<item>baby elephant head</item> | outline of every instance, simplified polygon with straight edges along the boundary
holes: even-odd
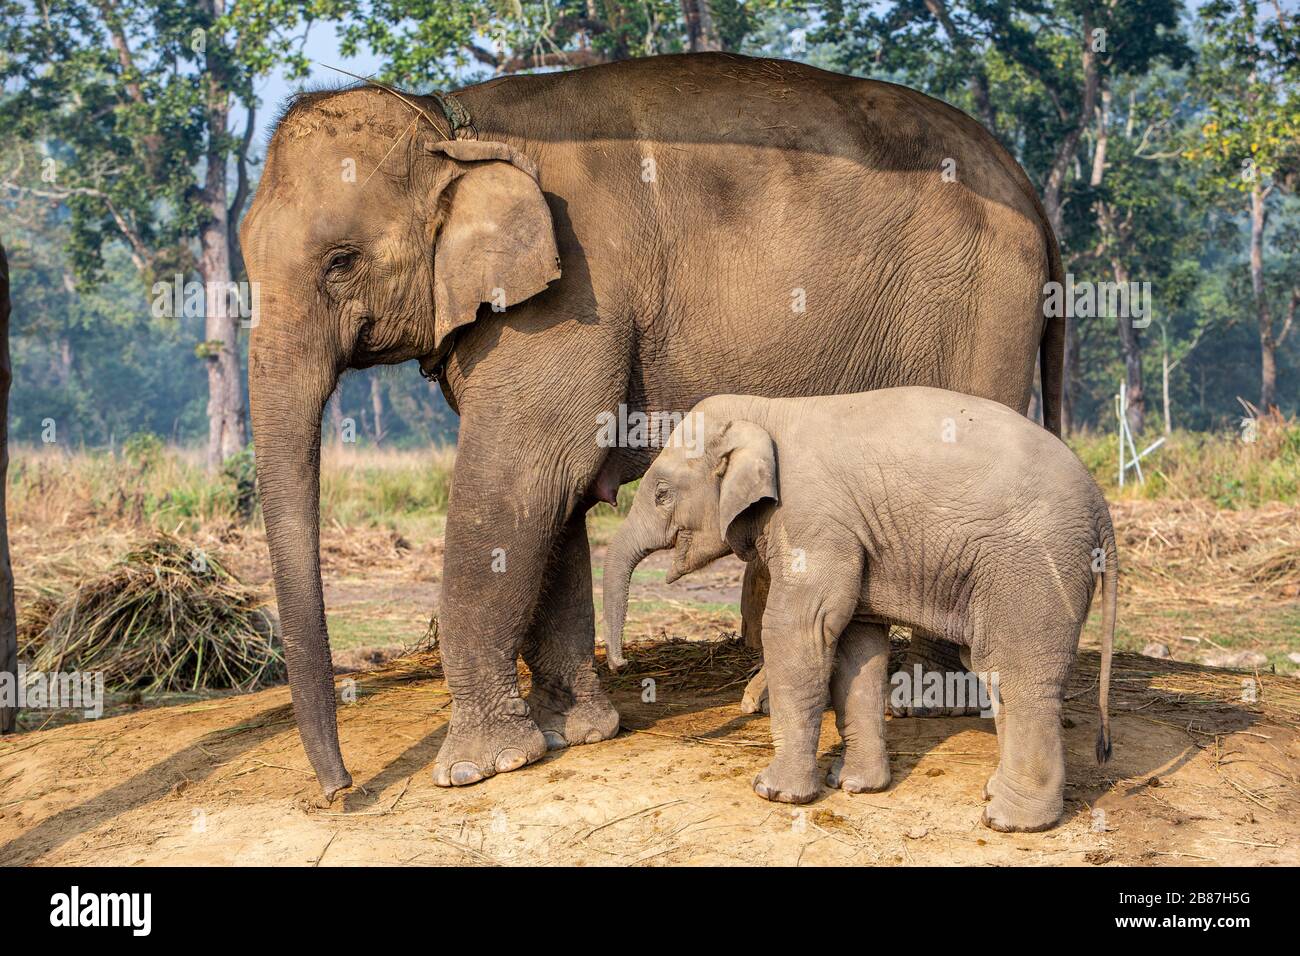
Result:
[[[675,551],[672,569],[666,579],[669,583],[732,551],[747,551],[747,544],[739,539],[738,519],[752,506],[766,500],[779,501],[775,449],[770,435],[756,423],[740,420],[716,421],[694,411],[674,431],[666,447],[644,475],[628,516],[609,547],[604,569],[603,593],[608,665],[615,671],[623,665],[622,636],[631,578],[636,566],[650,553],[672,547]],[[694,424],[697,440],[686,434]]]

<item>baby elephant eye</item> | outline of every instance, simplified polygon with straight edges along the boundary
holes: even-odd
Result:
[[[660,485],[656,487],[655,496],[655,503],[658,505],[664,505],[671,501],[672,495],[670,487],[666,485]]]

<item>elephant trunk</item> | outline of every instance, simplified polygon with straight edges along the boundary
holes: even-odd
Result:
[[[611,671],[618,671],[625,663],[622,651],[622,637],[626,616],[631,579],[637,565],[650,553],[669,547],[672,542],[667,532],[666,522],[659,520],[647,485],[644,481],[636,496],[631,511],[609,546],[604,566],[602,583],[607,663]]]
[[[342,761],[337,732],[333,670],[325,617],[319,558],[319,510],[321,419],[324,405],[337,383],[334,359],[310,355],[310,334],[275,334],[257,327],[249,344],[249,392],[256,453],[257,479],[272,567],[294,715],[304,747],[327,801],[353,782]]]

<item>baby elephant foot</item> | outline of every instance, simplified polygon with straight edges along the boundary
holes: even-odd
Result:
[[[747,684],[740,703],[740,708],[743,713],[750,714],[763,713],[770,714],[766,669],[761,667],[758,672]]]
[[[547,747],[544,737],[528,714],[528,707],[522,699],[514,698],[507,704],[509,712],[488,717],[479,713],[457,714],[458,705],[454,705],[452,723],[435,762],[433,773],[434,783],[440,787],[463,786],[475,783],[499,773],[510,772],[537,760],[546,753]]]
[[[619,730],[620,716],[594,678],[593,684],[580,694],[562,686],[542,681],[535,677],[528,699],[530,709],[549,750],[561,749],[573,745],[590,744],[615,737]]]
[[[851,793],[872,793],[886,790],[890,782],[890,772],[887,755],[880,755],[873,757],[851,757],[848,761],[842,753],[835,758],[826,778],[827,786]]]
[[[819,775],[815,763],[807,769],[795,769],[780,765],[778,761],[774,761],[754,779],[753,788],[758,795],[770,801],[797,804],[805,804],[815,799],[820,791]]]

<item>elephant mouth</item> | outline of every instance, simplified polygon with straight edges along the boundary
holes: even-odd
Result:
[[[677,531],[674,540],[674,563],[665,578],[665,583],[671,584],[690,571],[690,564],[689,560],[691,541],[691,534],[687,531]]]

